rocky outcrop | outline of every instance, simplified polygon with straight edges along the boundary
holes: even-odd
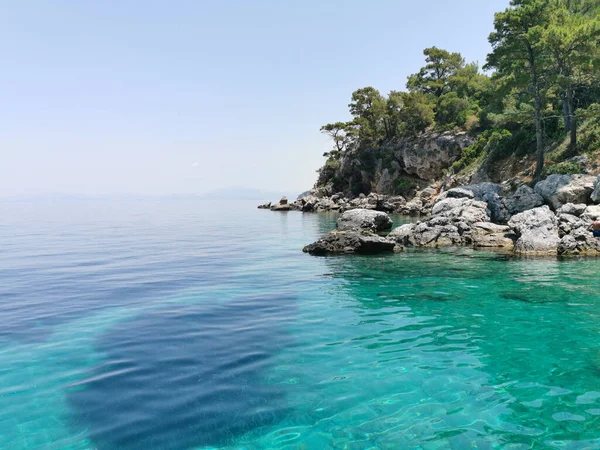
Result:
[[[557,218],[547,205],[520,213],[514,216],[509,220],[508,224],[516,233],[518,238],[515,244],[515,252],[519,254],[556,254],[560,239]]]
[[[557,213],[560,241],[558,248],[558,255],[600,255],[600,239],[595,237],[589,229],[589,225],[600,216],[600,206],[593,206],[566,204]]]
[[[439,196],[438,200],[446,198],[469,198],[486,203],[489,214],[492,221],[498,223],[505,223],[510,217],[503,195],[504,189],[501,185],[486,182],[478,184],[461,186],[450,189]]]
[[[344,212],[341,217],[337,220],[337,227],[338,231],[348,231],[365,230],[373,232],[381,232],[389,230],[392,228],[392,221],[388,215],[383,212],[364,209],[355,209]]]
[[[591,196],[595,189],[596,177],[588,175],[562,175],[554,174],[536,184],[534,190],[543,198],[545,203],[551,206],[554,210],[558,210],[561,206],[567,203],[582,203],[587,204],[591,203]]]
[[[372,254],[393,251],[396,244],[394,240],[377,235],[376,233],[391,229],[392,221],[386,213],[363,209],[357,209],[344,212],[337,222],[337,229],[314,243],[304,247],[303,252],[315,255],[340,254]]]
[[[363,194],[355,198],[350,199],[345,197],[342,193],[337,193],[330,196],[317,195],[318,190],[313,190],[312,193],[303,196],[292,203],[282,204],[281,203],[260,205],[259,208],[270,208],[273,210],[296,210],[304,212],[321,212],[332,211],[341,213],[353,209],[366,209],[376,211],[400,213],[406,204],[405,198],[401,196],[389,196],[372,193],[367,196]],[[429,205],[425,205],[420,201],[417,213],[422,212]]]
[[[271,202],[267,202],[267,203],[262,204],[258,206],[258,209],[270,209],[271,207]]]
[[[417,138],[404,138],[387,145],[392,150],[396,160],[401,163],[401,167],[405,173],[416,176],[423,180],[427,180],[432,181],[438,179],[443,175],[443,171],[449,167],[457,160],[461,157],[463,149],[473,144],[473,139],[466,133],[457,133],[448,132],[440,133],[426,134]]]
[[[394,251],[396,244],[393,240],[372,234],[358,231],[334,231],[315,242],[304,247],[303,251],[312,255],[321,256],[332,254],[374,254]]]
[[[329,159],[319,172],[317,186],[330,196],[335,192],[342,191],[347,195],[373,192],[386,195],[400,195],[413,197],[414,193],[426,187],[431,181],[440,179],[451,165],[460,158],[464,149],[473,144],[473,138],[466,132],[445,132],[443,133],[427,133],[414,137],[405,137],[390,141],[378,148],[352,148],[336,159]]]
[[[483,236],[492,231],[500,232],[493,228],[495,224],[489,224],[488,229],[482,228],[474,233],[474,225],[478,223],[489,222],[489,217],[486,203],[474,200],[467,197],[458,198],[444,198],[433,207],[432,216],[428,221],[405,225],[394,230],[387,237],[393,239],[401,246],[408,247],[441,247],[473,244],[473,235]],[[483,247],[485,240],[490,245],[491,239],[481,237],[476,239]]]

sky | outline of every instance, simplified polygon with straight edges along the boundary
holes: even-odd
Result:
[[[494,13],[506,8],[510,0],[328,0],[169,0],[109,0],[97,1],[61,0],[1,1],[0,46],[2,62],[0,81],[0,196],[51,194],[116,195],[120,194],[151,195],[194,194],[236,186],[282,192],[300,192],[311,188],[330,144],[318,130],[324,123],[349,120],[348,106],[352,91],[370,85],[384,93],[405,88],[406,78],[424,65],[423,48],[434,46],[461,52],[468,61],[485,62]]]

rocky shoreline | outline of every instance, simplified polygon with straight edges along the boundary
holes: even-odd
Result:
[[[518,255],[600,255],[600,238],[594,238],[588,226],[600,217],[600,177],[588,175],[552,175],[532,187],[522,185],[512,190],[503,185],[488,183],[460,186],[447,189],[442,185],[433,185],[416,194],[410,201],[398,196],[371,194],[350,199],[340,194],[328,196],[322,191],[315,190],[291,203],[284,198],[278,203],[259,206],[276,211],[296,211],[311,212],[334,211],[341,213],[336,229],[318,241],[305,247],[303,251],[316,255],[334,254],[396,252],[409,248],[464,246],[475,248],[502,249]],[[391,220],[387,213],[422,216],[423,220],[391,229]]]

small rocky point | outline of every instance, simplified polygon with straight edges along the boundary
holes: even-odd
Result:
[[[316,242],[305,247],[303,251],[315,255],[340,254],[368,254],[401,251],[405,248],[463,246],[478,248],[499,249],[523,256],[576,255],[600,256],[600,238],[594,238],[588,226],[600,216],[600,177],[585,175],[551,175],[532,187],[526,185],[510,188],[505,184],[483,183],[451,187],[447,186],[431,185],[407,201],[404,197],[373,194],[349,198],[340,193],[327,196],[327,190],[315,189],[290,204],[285,197],[275,204],[267,203],[258,207],[275,211],[292,211],[315,212],[332,211],[340,213],[336,229]],[[392,222],[388,213],[421,216],[420,221],[404,225],[391,230]]]

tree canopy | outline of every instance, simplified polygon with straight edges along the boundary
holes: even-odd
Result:
[[[346,122],[337,122],[323,126],[320,130],[332,137],[334,147],[328,158],[339,158],[346,152],[375,150],[396,139],[407,138],[429,131],[463,130],[483,139],[494,136],[493,144],[536,154],[535,179],[543,173],[546,149],[550,143],[568,137],[572,154],[580,150],[577,137],[583,120],[588,121],[598,115],[600,99],[600,0],[511,0],[509,8],[494,15],[494,29],[489,38],[492,49],[482,70],[476,62],[467,62],[460,53],[433,46],[424,50],[424,65],[407,79],[406,91],[394,90],[384,96],[371,85],[352,92],[349,110],[352,119]],[[512,138],[511,145],[505,143]]]

